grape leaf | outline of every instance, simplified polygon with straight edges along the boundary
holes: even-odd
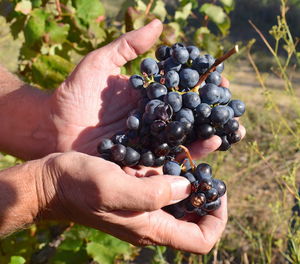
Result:
[[[48,55],[39,55],[35,60],[32,66],[32,76],[34,83],[38,84],[44,88],[52,89],[57,87],[61,82],[65,80],[65,79],[75,66],[68,61],[59,56],[55,55],[50,56]]]
[[[192,9],[192,3],[189,3],[185,5],[182,9],[183,10],[177,10],[175,13],[175,18],[176,22],[178,20],[182,20],[186,21],[186,20],[190,14]]]
[[[226,15],[222,8],[213,4],[210,4],[206,3],[202,5],[199,11],[203,13],[208,16],[210,20],[214,22],[215,24],[219,24],[224,23],[225,19],[226,19]]]
[[[86,25],[88,25],[91,21],[96,20],[99,16],[103,16],[105,14],[105,10],[103,5],[102,4],[99,0],[88,0],[90,1],[82,0],[72,0],[73,4],[76,9],[76,16]]]
[[[21,0],[23,1],[18,2],[15,7],[15,11],[20,12],[26,15],[30,13],[32,9],[32,3],[30,1],[26,0]]]
[[[63,43],[66,39],[68,35],[68,33],[70,26],[67,24],[59,24],[55,21],[50,21],[46,23],[46,31],[49,35],[49,40],[51,44],[59,43]]]
[[[224,6],[224,10],[225,10],[227,14],[231,12],[234,8],[235,3],[234,0],[220,0],[220,1],[223,5]]]
[[[19,256],[12,256],[10,260],[9,264],[24,264],[26,261],[23,257]]]
[[[45,32],[45,22],[48,15],[44,10],[40,9],[36,9],[31,12],[31,15],[26,25],[25,24],[24,32],[26,43],[30,47],[34,45],[37,41],[40,41]]]

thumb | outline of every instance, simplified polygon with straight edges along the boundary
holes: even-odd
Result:
[[[141,178],[134,177],[124,174],[119,177],[117,181],[112,179],[114,182],[114,191],[110,195],[116,194],[116,197],[111,197],[107,200],[113,201],[109,209],[116,210],[143,211],[152,211],[157,210],[167,205],[177,202],[186,198],[190,193],[190,182],[182,176],[158,175]]]
[[[110,58],[107,57],[108,62],[112,63],[114,66],[121,67],[126,63],[136,58],[139,54],[143,54],[152,47],[159,37],[163,29],[163,26],[160,20],[156,19],[151,22],[145,26],[141,28],[127,33],[123,35],[111,43],[99,50],[100,53],[104,52],[104,54],[110,54]],[[101,61],[103,62],[103,56],[99,56]]]

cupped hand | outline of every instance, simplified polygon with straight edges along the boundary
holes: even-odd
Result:
[[[225,227],[227,219],[227,207],[226,196],[222,197],[222,206],[211,215],[205,216],[195,222],[188,222],[176,219],[161,209],[162,207],[176,202],[187,197],[190,192],[190,184],[185,178],[178,176],[158,175],[140,178],[129,176],[119,166],[99,158],[76,152],[69,152],[62,154],[53,154],[46,157],[36,183],[39,203],[42,217],[55,220],[65,219],[101,230],[133,244],[142,246],[151,244],[168,246],[185,251],[204,254],[209,252],[220,237]]]
[[[57,139],[55,151],[62,152],[74,150],[94,155],[96,155],[96,148],[99,142],[104,138],[109,137],[118,132],[124,130],[127,116],[130,111],[136,108],[137,102],[139,98],[139,94],[129,86],[128,77],[120,74],[120,67],[132,60],[152,47],[157,40],[162,31],[162,23],[156,19],[147,25],[139,29],[123,35],[119,38],[111,43],[103,47],[88,54],[78,65],[72,73],[61,85],[50,98],[51,119],[53,120],[55,134]],[[221,141],[219,137],[215,136],[208,140],[195,142],[191,148],[191,152],[195,159],[199,158],[217,149],[220,145]],[[228,87],[228,81],[223,79],[222,85]],[[246,131],[241,126],[242,134]]]

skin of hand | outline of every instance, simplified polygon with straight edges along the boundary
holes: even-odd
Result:
[[[39,171],[36,183],[40,214],[43,218],[61,220],[69,220],[101,230],[135,245],[143,246],[152,244],[169,246],[177,249],[200,254],[208,253],[220,237],[225,227],[227,220],[227,209],[226,194],[222,199],[222,206],[212,214],[203,217],[193,222],[189,222],[176,219],[161,209],[164,206],[174,203],[187,197],[190,192],[190,183],[184,178],[179,176],[159,175],[138,178],[127,174],[119,166],[99,158],[76,152],[70,152],[62,154],[53,154],[43,159],[43,165]]]

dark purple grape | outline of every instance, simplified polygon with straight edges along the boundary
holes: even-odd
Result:
[[[222,142],[219,148],[217,149],[220,151],[227,151],[229,148],[230,150],[231,144],[228,142],[227,135],[223,135],[221,136],[220,137],[222,141]]]
[[[233,119],[229,119],[227,123],[224,125],[223,130],[225,133],[230,134],[238,130],[239,128],[239,122],[237,120]]]
[[[180,70],[179,74],[180,80],[180,85],[185,88],[192,88],[198,83],[199,79],[199,73],[195,70],[188,68],[183,68],[185,69]]]
[[[215,62],[215,59],[212,55],[208,54],[205,54],[204,56],[208,61],[209,65],[209,69]]]
[[[158,105],[163,104],[164,104],[164,102],[160,100],[156,99],[152,99],[154,100],[151,100],[146,104],[145,109],[145,113],[155,114],[154,113],[155,109]]]
[[[186,178],[192,183],[196,181],[196,179],[192,172],[188,171],[184,173],[183,174],[182,176]]]
[[[159,167],[163,165],[166,159],[166,157],[164,156],[159,156],[161,157],[156,157],[154,163],[154,167]]]
[[[162,61],[168,58],[171,54],[170,49],[171,51],[170,47],[166,46],[163,45],[163,46],[158,47],[155,53],[156,58],[160,61]]]
[[[172,70],[170,71],[169,71],[165,74],[164,79],[165,77],[165,83],[164,83],[167,88],[174,88],[178,86],[179,85],[179,81],[180,81],[179,75],[176,71]]]
[[[200,208],[204,206],[206,202],[206,197],[204,193],[200,192],[196,193],[192,193],[190,197],[190,201],[191,205],[195,208]]]
[[[166,126],[166,123],[164,121],[160,120],[155,120],[151,125],[151,133],[156,134],[162,132]]]
[[[198,138],[204,140],[202,139],[207,139],[211,137],[215,134],[216,131],[214,127],[209,124],[203,124],[196,126],[196,133]]]
[[[224,195],[226,191],[226,187],[225,183],[221,180],[217,179],[213,179],[213,188],[215,188],[217,190],[219,198],[220,197]]]
[[[163,144],[158,143],[157,142],[153,148],[153,152],[154,152],[156,156],[164,156],[168,155],[169,151],[170,153],[170,148],[168,144],[166,143],[161,143]]]
[[[177,219],[179,219],[185,216],[185,211],[183,207],[179,204],[174,204],[164,207],[163,208],[164,210],[173,216]]]
[[[124,160],[126,153],[126,147],[124,145],[120,144],[118,144],[114,145],[111,149],[111,155],[113,159],[113,160],[118,162]]]
[[[245,111],[245,106],[244,102],[243,102],[239,100],[233,100],[229,102],[228,106],[229,106],[233,109],[234,113],[234,117],[238,117],[242,115]]]
[[[226,106],[229,112],[229,119],[233,119],[234,117],[234,113],[233,109],[229,106],[228,105]]]
[[[138,164],[140,159],[140,155],[137,151],[130,147],[126,147],[126,154],[124,160],[122,162],[124,166],[128,166],[130,167],[134,166]]]
[[[98,153],[102,154],[105,153],[110,153],[110,151],[114,144],[111,139],[106,138],[104,139],[99,143],[101,144],[98,144],[97,149]]]
[[[208,214],[207,213],[207,212],[200,208],[197,208],[194,210],[194,214],[195,212],[198,216],[202,217]]]
[[[128,129],[137,130],[139,129],[140,125],[140,119],[137,117],[133,115],[132,115],[128,117],[126,123]]]
[[[223,125],[229,120],[229,116],[230,114],[226,106],[220,105],[217,106],[212,108],[212,109],[209,119],[210,117],[210,121],[215,125]]]
[[[188,60],[189,58],[189,54],[188,50],[184,47],[175,47],[177,48],[173,48],[172,57],[175,63],[181,64],[185,64]]]
[[[210,105],[209,105],[205,103],[200,103],[195,109],[196,116],[196,120],[198,118],[207,118],[209,117],[211,113],[211,109]]]
[[[194,60],[200,55],[200,50],[195,46],[188,46],[186,47],[189,53],[189,59]]]
[[[171,106],[167,104],[160,104],[155,108],[154,113],[157,119],[165,121],[167,121],[171,119],[173,115],[173,110]]]
[[[147,94],[148,98],[152,100],[155,99],[162,99],[164,95],[166,95],[168,91],[167,90],[166,86],[163,85],[159,83],[155,82],[152,82],[147,88]]]
[[[217,200],[207,203],[204,205],[203,210],[208,211],[206,212],[211,212],[218,209],[219,207],[220,209],[221,204],[221,200],[219,197]]]
[[[177,175],[179,176],[181,172],[181,166],[175,161],[168,161],[164,164],[163,168],[163,172],[164,174],[173,175]]]
[[[187,108],[182,108],[181,110],[176,113],[175,118],[178,121],[182,121],[180,120],[184,119],[191,123],[192,124],[194,124],[194,116],[192,110]]]
[[[199,182],[199,190],[203,192],[208,190],[212,188],[213,185],[212,178],[204,178],[200,181],[197,177],[196,178]],[[194,175],[196,176],[198,175]]]
[[[206,103],[210,105],[218,103],[220,99],[221,94],[220,87],[217,86],[211,83],[208,83],[199,90],[201,101],[202,103]]]
[[[183,118],[182,117],[181,121],[180,121],[184,128],[185,134],[188,134],[192,132],[193,128],[193,124],[191,123],[187,120]]]
[[[207,200],[207,202],[215,201],[218,197],[218,190],[213,187],[212,188],[204,192]]]
[[[209,63],[207,58],[203,56],[199,56],[195,58],[192,64],[192,68],[196,70],[197,70],[200,75],[204,73],[208,70],[209,66]]]
[[[183,48],[186,46],[182,43],[179,42],[175,43],[174,43],[171,48],[173,49],[171,50],[173,50],[177,48]]]
[[[222,78],[220,73],[216,71],[212,72],[211,72],[206,80],[206,83],[212,83],[218,86],[222,83],[221,82]]]
[[[174,70],[172,71],[176,71],[178,72],[181,68],[181,64],[176,63],[173,59],[172,57],[169,58],[164,61],[164,71],[166,72],[170,71]]]
[[[144,82],[145,82],[143,77],[135,74],[136,75],[132,75],[129,79],[129,81],[132,87],[135,89],[139,90],[144,88]]]
[[[227,139],[229,144],[234,144],[240,141],[241,141],[242,137],[240,131],[236,131],[232,133],[228,135],[227,134]]]
[[[185,134],[185,131],[183,125],[178,121],[172,121],[166,126],[165,130],[166,136],[168,140],[178,140],[182,138]]]
[[[195,109],[200,103],[200,98],[198,93],[194,92],[189,92],[182,95],[183,104],[183,107],[191,109]]]
[[[155,157],[153,153],[150,151],[148,151],[146,152],[141,155],[140,162],[141,165],[149,167],[153,166],[155,161]]]
[[[147,74],[149,76],[155,75],[159,73],[159,68],[156,61],[154,59],[150,58],[147,58],[143,60],[140,65],[140,70],[142,74]]]
[[[164,96],[164,102],[168,104],[172,107],[174,112],[178,112],[182,107],[182,97],[179,93],[175,92],[170,92]]]
[[[194,173],[195,176],[197,180],[202,181],[204,179],[213,177],[212,176],[212,169],[210,165],[206,163],[200,163],[196,168],[196,169]]]
[[[227,104],[231,99],[232,94],[231,93],[229,89],[224,87],[220,87],[220,88],[223,92],[221,94],[219,102],[222,104]]]

